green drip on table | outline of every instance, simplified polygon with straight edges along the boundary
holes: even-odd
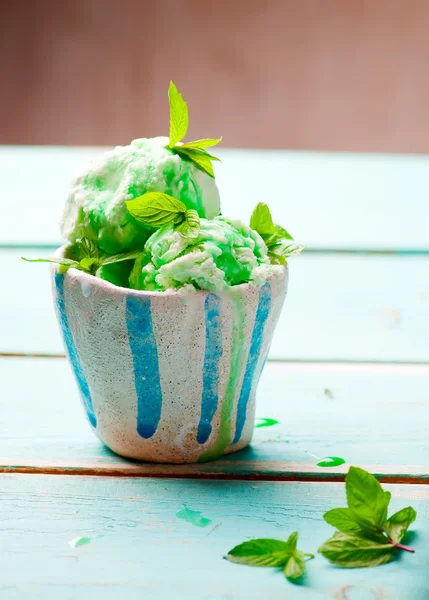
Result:
[[[181,510],[175,514],[177,518],[184,520],[198,527],[202,528],[208,526],[213,521],[201,516],[201,511],[195,511],[188,509],[184,503]]]
[[[262,421],[254,426],[256,427],[254,428],[266,427],[273,426],[279,424],[279,423],[277,420],[269,418],[260,418],[257,420]]]
[[[88,544],[92,541],[90,537],[81,536],[74,539],[69,542],[69,545],[74,548],[78,548],[84,545]]]
[[[339,466],[346,463],[344,462],[346,462],[343,458],[334,456],[330,456],[322,459],[317,463],[317,466],[322,467],[334,467]]]
[[[242,335],[245,325],[245,312],[242,305],[243,299],[239,296],[235,297],[231,293],[232,319],[233,323],[232,330],[231,355],[230,374],[221,409],[219,431],[217,439],[198,460],[198,462],[204,462],[216,459],[223,455],[224,450],[232,442],[234,435],[232,429],[232,418],[234,406],[234,402],[238,386],[238,380],[242,370],[244,358]]]

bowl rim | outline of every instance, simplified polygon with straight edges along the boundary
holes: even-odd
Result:
[[[116,285],[108,281],[72,267],[63,275],[67,276],[71,271],[74,278],[80,284],[85,282],[103,289],[107,292],[115,292],[125,296],[130,294],[138,296],[161,297],[177,297],[182,298],[185,294],[181,289],[177,290],[158,291],[142,290],[137,290]],[[272,274],[261,284],[255,284],[251,282],[243,283],[220,290],[197,290],[186,295],[193,296],[198,295],[221,294],[231,290],[241,290],[260,289],[265,283],[288,276],[288,263],[285,265],[274,265],[280,267],[281,271]],[[65,244],[57,248],[53,256],[56,258],[64,257],[65,250],[69,246]],[[59,265],[54,263],[50,266],[53,273],[58,273],[59,269]]]

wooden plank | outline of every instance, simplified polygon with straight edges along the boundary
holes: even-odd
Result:
[[[251,600],[292,598],[366,600],[386,598],[427,600],[429,593],[428,565],[429,559],[429,491],[427,486],[399,485],[385,486],[392,494],[391,511],[413,505],[419,514],[410,540],[416,551],[414,555],[403,553],[400,559],[385,566],[369,569],[342,569],[334,567],[319,555],[307,565],[307,575],[303,585],[295,586],[286,581],[280,571],[231,564],[221,558],[236,544],[255,537],[285,538],[293,531],[299,531],[299,547],[313,554],[334,530],[321,519],[325,511],[345,504],[344,484],[237,482],[134,479],[22,475],[1,475],[0,480],[3,526],[0,531],[2,572],[1,583],[2,597],[6,600],[20,598],[78,598],[96,600],[149,598],[156,600]],[[212,522],[200,527],[177,517],[184,505]],[[81,536],[90,537],[90,544],[71,549],[69,541]]]
[[[139,476],[273,479],[342,480],[350,464],[360,465],[386,481],[429,483],[429,440],[427,434],[429,415],[429,366],[412,366],[328,365],[267,363],[258,391],[257,418],[271,418],[279,421],[278,425],[255,428],[254,442],[250,448],[215,462],[193,465],[159,465],[125,460],[106,449],[91,432],[80,406],[77,389],[66,360],[2,358],[0,362],[1,399],[0,404],[3,417],[0,424],[0,469],[9,472],[29,472]],[[346,464],[333,468],[317,467],[317,461],[327,456],[338,456],[346,460]]]
[[[429,194],[429,157],[425,156],[245,150],[228,150],[220,149],[217,153],[223,161],[216,169],[225,214],[246,220],[255,204],[262,199],[269,203],[277,221],[292,231],[296,239],[310,246],[324,248],[360,248],[379,249],[388,248],[429,249],[427,230],[427,198]],[[0,197],[4,213],[9,216],[0,223],[0,244],[60,244],[58,221],[72,177],[87,161],[101,153],[103,149],[52,147],[0,147]]]
[[[290,262],[290,282],[286,303],[275,334],[270,355],[270,359],[314,360],[429,361],[429,257],[304,255]],[[20,251],[2,250],[0,256],[5,287],[0,299],[1,328],[0,353],[59,353],[63,351],[52,303],[48,267],[40,264],[31,265],[20,260],[21,253],[28,257],[49,256],[47,251]]]

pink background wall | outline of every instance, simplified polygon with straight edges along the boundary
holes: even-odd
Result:
[[[0,52],[2,71],[0,90],[0,143],[49,144],[106,144],[127,143],[131,138],[168,133],[167,86],[173,78],[190,106],[190,137],[223,135],[225,146],[414,152],[429,152],[429,2],[425,0],[219,0],[211,3],[194,0],[3,0],[0,4]]]

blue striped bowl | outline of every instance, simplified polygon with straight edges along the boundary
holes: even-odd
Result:
[[[287,269],[280,266],[263,286],[243,284],[220,293],[201,291],[186,295],[177,292],[167,293],[137,291],[119,287],[71,268],[63,276],[55,266],[52,270],[54,298],[66,351],[77,381],[87,418],[97,436],[113,451],[124,456],[147,461],[175,463],[194,462],[214,459],[247,446],[251,440],[254,427],[255,393],[286,293]]]

